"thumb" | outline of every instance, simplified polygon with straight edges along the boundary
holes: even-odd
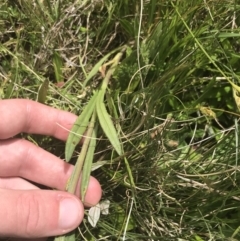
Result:
[[[84,212],[83,206],[79,199],[75,196],[66,192],[45,190],[16,190],[0,189],[0,217],[4,218],[4,222],[1,222],[0,229],[0,236],[9,237],[39,238],[64,234],[74,229],[79,225],[83,218]]]

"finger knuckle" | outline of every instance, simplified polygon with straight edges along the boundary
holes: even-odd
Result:
[[[32,236],[34,234],[39,233],[37,232],[41,229],[40,220],[40,203],[39,198],[36,194],[32,193],[23,193],[18,197],[17,206],[17,213],[19,222],[18,223],[18,227],[19,231],[24,232],[24,235],[28,236]]]

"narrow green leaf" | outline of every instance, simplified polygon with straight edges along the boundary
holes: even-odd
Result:
[[[121,144],[119,140],[117,132],[109,115],[107,111],[103,102],[98,100],[97,103],[97,113],[100,124],[105,134],[114,148],[118,154],[118,155],[122,155],[123,153]]]
[[[104,56],[92,69],[88,75],[86,79],[83,84],[83,87],[85,87],[90,79],[94,76],[96,75],[99,70],[99,69],[102,65],[109,57],[111,55],[117,51],[118,50],[120,49],[117,49],[113,51]]]
[[[148,14],[148,21],[149,27],[154,21],[154,20],[156,12],[157,1],[156,0],[152,0],[151,3],[149,7]]]
[[[108,161],[99,161],[95,162],[92,164],[91,171],[97,170],[99,168],[106,164]]]
[[[89,120],[93,112],[95,105],[96,99],[97,101],[98,92],[95,92],[94,94],[86,106],[81,114],[77,119],[72,128],[69,134],[65,147],[65,158],[67,162],[69,162],[77,145],[78,145],[82,137],[82,136],[86,130],[87,126],[88,126]]]
[[[86,158],[87,153],[91,139],[93,133],[96,120],[96,111],[94,110],[90,121],[89,122],[88,128],[86,132],[86,138],[82,146],[82,147],[81,151],[79,155],[73,171],[71,176],[66,186],[66,191],[70,192],[71,193],[75,193],[76,188],[78,183],[79,178],[81,174],[84,162]]]
[[[95,125],[90,142],[86,156],[82,172],[81,185],[80,189],[81,191],[81,199],[83,203],[84,201],[86,192],[89,184],[90,176],[92,168],[93,159],[96,145],[97,131],[97,125]]]
[[[58,52],[55,51],[53,55],[53,64],[55,73],[55,77],[58,83],[63,81],[63,75],[62,70],[63,66],[62,59]]]
[[[40,86],[38,90],[37,101],[41,103],[45,103],[48,89],[49,85],[49,80],[47,79],[45,79],[43,83]]]

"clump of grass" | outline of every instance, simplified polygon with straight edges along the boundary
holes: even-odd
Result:
[[[234,240],[240,239],[239,228],[239,214],[238,121],[239,116],[232,93],[232,88],[223,74],[238,85],[239,35],[238,5],[234,2],[224,1],[112,1],[47,1],[19,1],[13,4],[9,1],[0,2],[0,37],[1,41],[0,50],[1,65],[0,70],[0,95],[3,99],[19,97],[37,99],[39,87],[44,81],[49,80],[49,86],[45,103],[51,106],[80,114],[92,95],[102,82],[101,73],[96,73],[87,85],[83,85],[88,75],[100,60],[119,47],[126,46],[126,51],[108,86],[104,103],[120,137],[124,152],[123,156],[118,156],[111,146],[104,133],[99,132],[94,158],[94,162],[105,161],[103,166],[92,173],[100,180],[103,188],[103,200],[110,200],[110,214],[106,216],[102,215],[94,229],[85,218],[77,233],[80,240]],[[63,153],[64,145],[54,140],[33,137],[37,143],[53,153],[64,157]],[[127,158],[136,186],[134,195],[130,192],[132,187],[123,157]]]

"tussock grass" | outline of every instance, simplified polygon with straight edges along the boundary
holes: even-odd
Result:
[[[101,216],[96,228],[91,227],[86,218],[77,232],[81,240],[239,240],[240,199],[238,158],[239,154],[238,139],[238,113],[230,85],[213,63],[214,62],[227,77],[238,84],[239,68],[239,4],[235,1],[163,1],[88,1],[50,1],[1,1],[0,6],[0,79],[0,95],[1,99],[14,98],[22,98],[37,99],[40,86],[47,78],[49,85],[45,103],[51,106],[80,114],[95,89],[99,87],[102,81],[102,75],[98,72],[84,89],[83,86],[88,74],[101,59],[115,49],[127,46],[125,55],[111,79],[105,101],[109,113],[120,136],[136,185],[134,200],[123,158],[116,155],[104,134],[99,132],[95,162],[106,161],[103,166],[92,173],[100,180],[104,191],[103,200],[110,199],[110,215]],[[48,138],[32,137],[37,143],[53,153],[64,158],[64,144]],[[198,45],[197,40],[208,54],[210,59]]]

